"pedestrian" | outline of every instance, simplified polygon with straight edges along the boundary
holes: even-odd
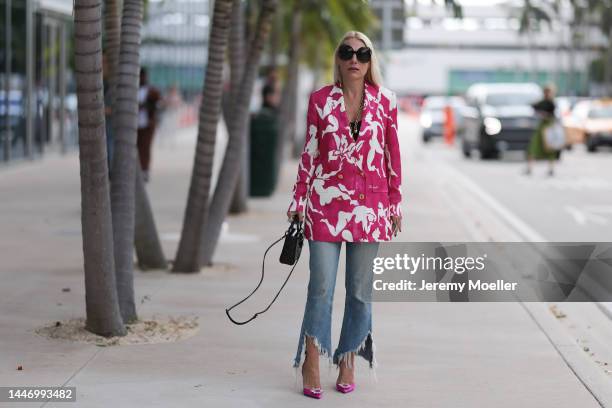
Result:
[[[333,362],[339,371],[335,386],[338,391],[345,393],[354,390],[354,355],[364,357],[372,371],[376,365],[372,332],[372,317],[371,298],[373,277],[372,263],[381,241],[388,241],[401,230],[401,165],[397,123],[397,105],[395,93],[382,86],[380,70],[372,43],[366,35],[356,31],[350,31],[343,36],[334,53],[334,82],[311,93],[308,104],[305,142],[299,163],[287,217],[304,221],[304,237],[308,240],[310,257],[309,263],[310,273],[306,303],[296,354],[293,365],[297,374],[303,348],[305,357],[302,369],[304,395],[321,399],[322,393],[319,376],[319,355],[327,356],[330,368]],[[331,355],[331,314],[337,269],[342,242],[346,242],[346,295],[344,315],[338,347]]]
[[[158,111],[160,107],[161,99],[161,95],[157,88],[149,85],[146,67],[142,67],[140,71],[140,84],[138,94],[139,113],[138,114],[138,125],[137,144],[140,162],[143,173],[143,178],[145,182],[149,181],[150,173],[151,151],[153,139],[158,122]]]
[[[555,118],[555,109],[554,94],[555,90],[554,85],[550,84],[543,88],[544,95],[543,99],[532,105],[537,117],[539,118],[539,122],[531,138],[527,148],[526,155],[527,159],[524,174],[529,175],[532,173],[533,160],[548,160],[549,165],[548,176],[554,176],[554,161],[559,158],[559,152],[547,148],[545,144],[544,135],[545,130],[550,126],[554,124]]]
[[[265,76],[263,89],[268,89],[266,95],[268,95],[276,101],[277,107],[280,97],[280,89],[278,77],[278,72],[277,68],[272,67],[267,70],[266,77]]]
[[[276,113],[278,112],[279,96],[275,90],[272,84],[265,84],[262,89],[262,109],[274,111],[272,112]]]

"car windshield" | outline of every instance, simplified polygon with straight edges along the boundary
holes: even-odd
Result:
[[[487,105],[494,106],[500,106],[523,105],[530,105],[535,102],[539,99],[539,95],[532,93],[506,92],[508,93],[492,93],[487,95],[485,102]]]
[[[612,105],[608,105],[610,106],[593,106],[589,112],[589,118],[596,119],[612,119]]]

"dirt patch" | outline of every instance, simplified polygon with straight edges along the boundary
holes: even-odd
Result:
[[[86,318],[78,318],[65,321],[58,321],[51,325],[35,329],[35,333],[48,338],[89,343],[102,347],[120,345],[152,344],[178,341],[193,336],[199,329],[198,316],[183,316],[175,317],[154,315],[152,319],[139,320],[134,323],[125,325],[127,330],[127,336],[102,337],[85,329]]]

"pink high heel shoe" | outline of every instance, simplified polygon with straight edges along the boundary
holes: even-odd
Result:
[[[311,387],[313,388],[307,387],[303,387],[303,394],[306,396],[311,397],[317,399],[321,399],[323,391],[320,387]],[[306,350],[305,353],[306,358],[308,354]],[[304,367],[305,366],[302,366],[302,371]]]
[[[342,393],[347,393],[352,392],[355,388],[355,383],[351,383],[347,384],[343,383],[337,383],[336,386],[336,390]]]
[[[304,387],[303,390],[303,394],[310,397],[314,398],[319,399],[322,397],[322,389],[317,387],[318,388],[312,388]]]

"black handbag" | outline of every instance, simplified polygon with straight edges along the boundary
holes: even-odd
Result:
[[[300,256],[304,238],[302,227],[302,222],[293,220],[284,236],[285,240],[279,260],[282,264],[293,265],[296,263]]]
[[[259,315],[265,313],[271,306],[277,298],[289,279],[298,262],[303,244],[304,238],[302,225],[302,221],[299,221],[296,215],[292,221],[288,229],[285,234],[269,246],[266,250],[263,257],[261,278],[258,284],[252,292],[244,299],[225,310],[227,315],[231,322],[237,325],[242,325],[248,323]],[[265,258],[269,250],[275,245],[283,239],[285,240],[279,260],[281,263],[293,266],[283,284],[269,305],[263,310],[254,314],[251,318],[243,322],[239,322],[233,319],[229,313],[232,309],[245,301],[257,291],[263,281],[264,277]]]

